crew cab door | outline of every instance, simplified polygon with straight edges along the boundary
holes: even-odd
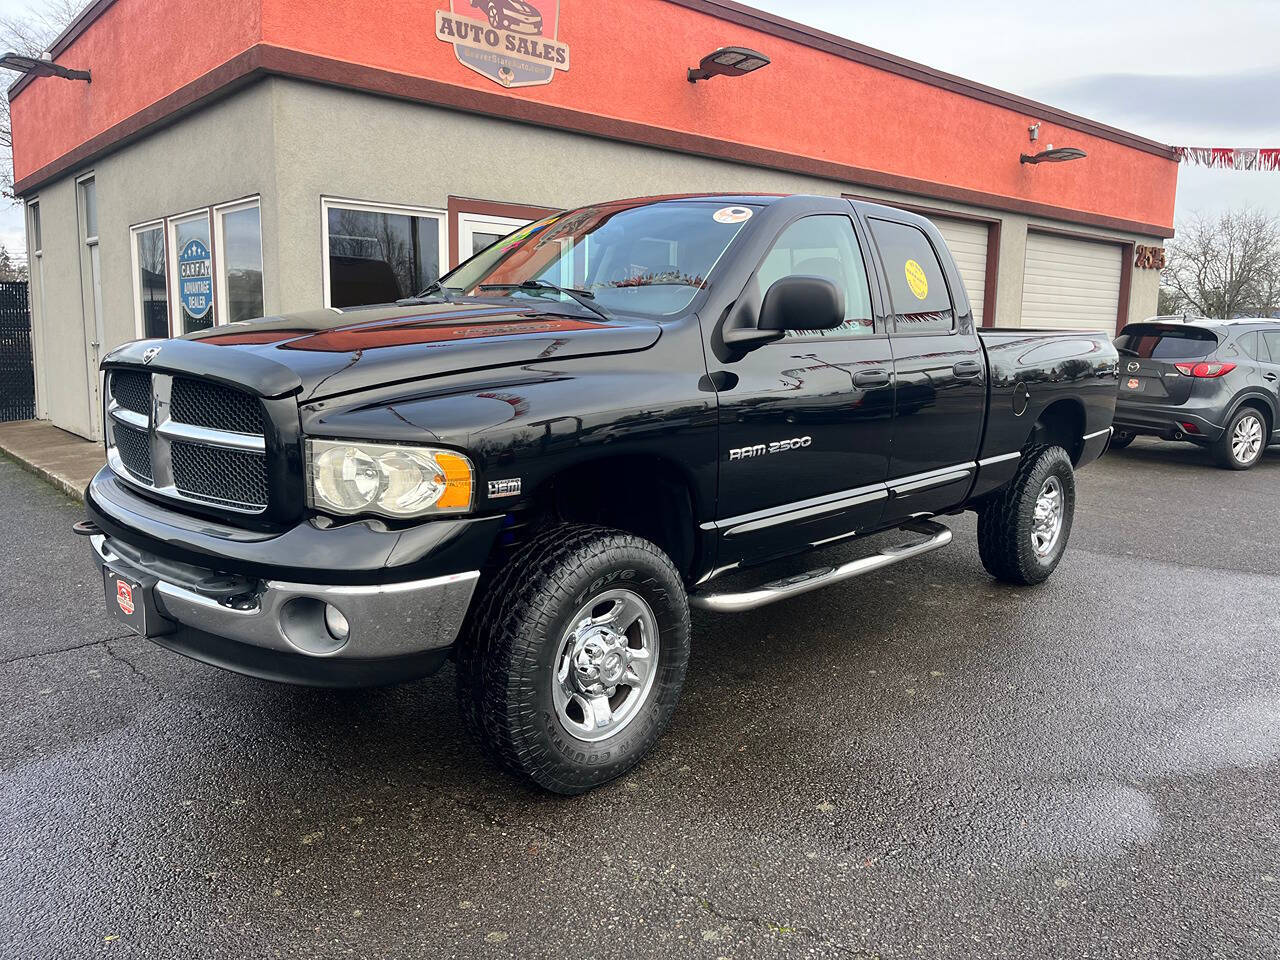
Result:
[[[709,356],[709,373],[718,380],[720,443],[718,519],[720,566],[748,563],[791,552],[877,524],[882,512],[892,424],[892,355],[869,278],[867,242],[849,209],[832,204],[834,212],[803,215],[782,226],[756,267],[740,299],[759,305],[770,286],[787,275],[817,276],[830,280],[845,295],[845,325],[828,331],[789,331],[783,338],[721,361]]]
[[[880,266],[891,311],[889,335],[893,350],[895,379],[895,405],[885,521],[905,520],[918,514],[940,512],[964,502],[976,472],[976,458],[986,414],[987,396],[987,367],[963,284],[939,233],[929,224],[868,217],[867,223]]]

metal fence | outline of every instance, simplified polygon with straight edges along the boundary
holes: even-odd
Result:
[[[27,281],[0,281],[0,421],[28,420],[35,417],[33,359],[31,339],[31,321]]]

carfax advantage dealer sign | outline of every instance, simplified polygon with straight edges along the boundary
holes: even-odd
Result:
[[[454,10],[467,0],[451,0],[449,9],[436,11],[436,35],[439,40],[452,44],[459,62],[505,87],[520,87],[551,83],[556,71],[567,71],[570,65],[568,45],[558,40],[559,16],[559,0],[546,0],[541,6],[553,12],[549,23],[540,8],[524,0],[470,0],[471,10],[461,13]]]

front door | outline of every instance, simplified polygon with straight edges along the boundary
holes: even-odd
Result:
[[[720,533],[719,565],[762,561],[845,536],[878,523],[884,503],[892,423],[892,357],[890,346],[873,301],[863,243],[851,215],[820,214],[803,217],[784,227],[743,293],[758,301],[775,281],[790,275],[822,276],[845,293],[846,323],[831,331],[796,331],[721,365],[710,357],[712,377],[719,380],[720,455],[718,528]]]
[[[892,339],[896,384],[892,452],[888,474],[889,495],[884,520],[900,521],[922,514],[944,511],[963,502],[973,481],[987,402],[985,358],[958,273],[945,271],[935,245],[944,245],[940,235],[930,236],[917,224],[869,217],[867,223],[886,279],[892,312]]]

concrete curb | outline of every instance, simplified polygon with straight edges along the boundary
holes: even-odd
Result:
[[[35,463],[0,445],[0,456],[27,471],[43,479],[68,496],[83,503],[83,488],[70,479],[55,471]]]

